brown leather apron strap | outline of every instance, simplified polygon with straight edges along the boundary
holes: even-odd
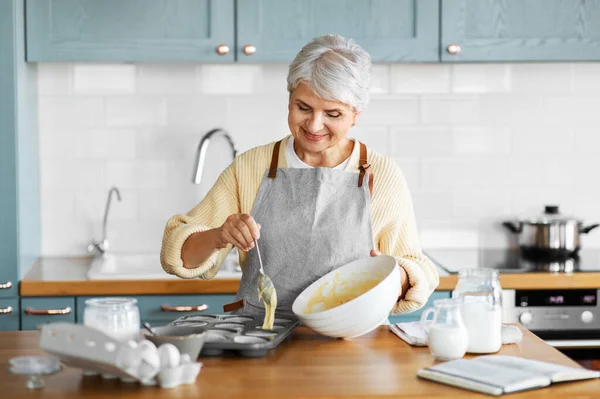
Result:
[[[238,309],[244,307],[245,303],[246,302],[242,299],[240,300],[232,303],[226,304],[223,307],[224,312],[230,312]]]
[[[279,154],[280,149],[281,141],[277,141],[279,142],[276,142],[273,151],[272,158],[268,176],[270,178],[275,178],[277,173]]]
[[[360,148],[359,171],[360,169],[359,176],[358,187],[362,187],[364,179],[365,173],[369,173],[369,189],[371,196],[373,189],[373,182],[374,178],[371,166],[368,162],[367,157],[367,150],[366,145],[361,142],[360,144]]]

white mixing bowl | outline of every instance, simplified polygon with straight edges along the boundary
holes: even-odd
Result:
[[[339,338],[353,338],[368,333],[380,325],[387,319],[401,292],[400,272],[399,267],[394,257],[387,255],[382,255],[375,257],[370,257],[357,260],[332,271],[311,284],[297,297],[292,306],[292,311],[304,325],[322,335]],[[328,289],[333,289],[335,278],[339,280],[350,284],[370,280],[380,280],[374,287],[343,304],[324,310],[305,313],[308,304],[314,293],[322,286],[326,284]],[[328,296],[328,292],[324,290],[324,296]]]

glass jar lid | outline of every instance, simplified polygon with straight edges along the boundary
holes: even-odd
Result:
[[[132,308],[137,305],[137,299],[133,298],[121,297],[110,297],[106,298],[95,298],[89,299],[85,301],[86,306],[93,307],[105,310],[116,310],[127,309]]]

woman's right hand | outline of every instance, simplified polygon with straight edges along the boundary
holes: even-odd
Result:
[[[221,249],[230,244],[243,251],[248,251],[254,248],[254,240],[260,238],[260,227],[250,215],[246,214],[234,214],[229,216],[222,226],[218,230],[217,246]]]

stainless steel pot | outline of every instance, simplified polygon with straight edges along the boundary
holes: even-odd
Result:
[[[518,242],[523,255],[535,258],[545,258],[566,257],[575,255],[581,246],[580,239],[580,234],[587,234],[600,225],[600,224],[594,224],[584,227],[582,221],[574,218],[566,217],[560,214],[558,206],[545,206],[544,213],[536,217],[527,218],[516,221],[507,221],[502,224],[512,232],[518,235]]]

